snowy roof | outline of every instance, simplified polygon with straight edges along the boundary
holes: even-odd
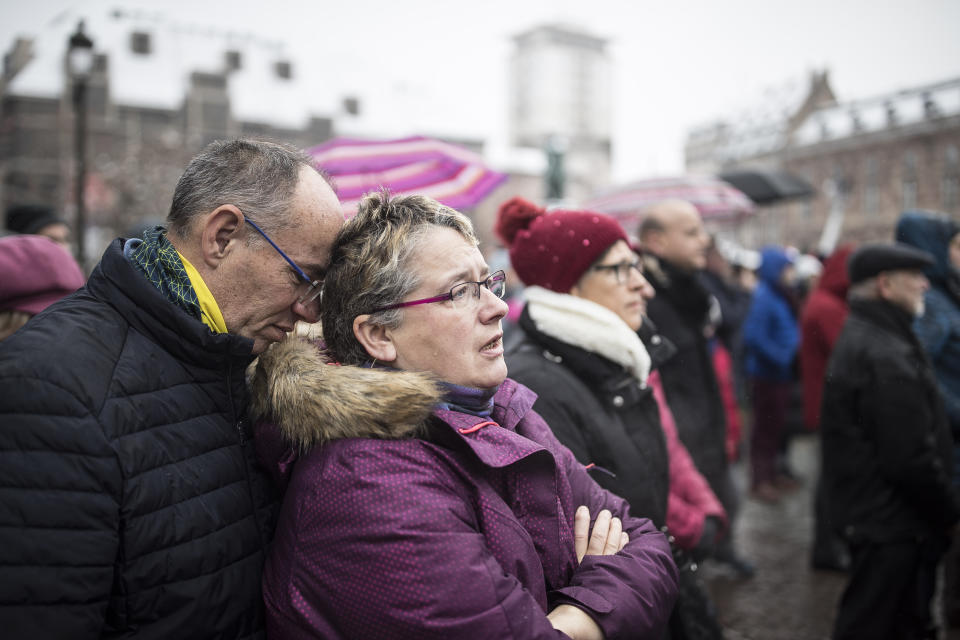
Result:
[[[297,64],[286,55],[282,43],[261,38],[249,33],[239,33],[170,19],[160,12],[114,10],[85,16],[72,11],[62,13],[35,36],[33,43],[34,57],[7,87],[9,95],[56,98],[66,85],[64,60],[68,39],[80,19],[85,20],[85,32],[94,42],[95,53],[108,55],[109,88],[112,100],[120,105],[165,109],[180,109],[194,72],[223,73],[227,68],[227,51],[239,53],[239,67],[228,74],[227,87],[233,116],[240,121],[265,123],[280,127],[304,128],[313,114],[329,111],[330,106],[318,104],[298,77]],[[148,34],[149,53],[134,53],[130,44],[134,33]],[[278,74],[276,64],[291,63],[291,77],[285,78]]]
[[[894,126],[902,126],[919,123],[934,118],[960,115],[960,78],[932,85],[905,90],[865,100],[855,101],[819,109],[813,112],[795,132],[793,141],[796,146],[804,146],[881,130]]]

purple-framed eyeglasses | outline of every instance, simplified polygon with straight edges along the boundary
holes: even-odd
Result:
[[[285,254],[263,230],[258,225],[248,218],[246,218],[246,222],[252,226],[256,231],[264,237],[267,241],[294,270],[308,286],[307,291],[298,298],[298,302],[305,305],[312,302],[322,294],[322,281],[318,280],[312,280],[290,257]]]
[[[470,281],[457,284],[452,287],[449,292],[438,296],[393,304],[374,309],[369,313],[374,313],[399,308],[438,302],[451,301],[455,308],[465,308],[479,300],[481,293],[481,286],[485,287],[498,298],[502,299],[505,295],[506,285],[506,273],[501,270],[492,274],[483,281]]]

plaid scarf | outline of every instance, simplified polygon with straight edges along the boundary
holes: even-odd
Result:
[[[202,321],[202,313],[199,300],[177,251],[166,237],[166,230],[160,225],[143,233],[143,240],[130,240],[129,261],[138,268],[152,284],[158,288],[168,301],[181,308],[191,316]]]

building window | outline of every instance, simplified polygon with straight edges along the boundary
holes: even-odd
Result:
[[[239,70],[242,66],[242,57],[240,52],[235,50],[228,50],[225,55],[226,61],[226,67],[228,71],[232,71]]]
[[[151,53],[151,39],[149,33],[136,31],[136,32],[131,33],[130,42],[131,51],[136,54],[147,55]]]
[[[875,217],[879,214],[879,163],[876,156],[868,156],[865,161],[864,180],[863,206],[866,216]]]
[[[941,199],[943,208],[949,212],[953,212],[957,207],[960,196],[960,153],[956,146],[949,146],[946,150],[945,154],[941,188]]]
[[[290,62],[286,61],[279,61],[275,63],[275,72],[278,77],[284,79],[290,79],[292,76],[292,66]]]
[[[903,210],[914,209],[917,204],[917,169],[916,154],[910,150],[904,156],[902,170],[902,199],[901,204]]]

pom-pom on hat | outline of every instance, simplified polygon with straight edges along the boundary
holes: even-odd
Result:
[[[495,231],[508,248],[512,266],[525,285],[538,286],[560,293],[568,293],[590,266],[619,239],[629,243],[627,235],[615,219],[605,214],[561,209],[549,211],[521,198],[515,197],[502,204],[498,212]]]

